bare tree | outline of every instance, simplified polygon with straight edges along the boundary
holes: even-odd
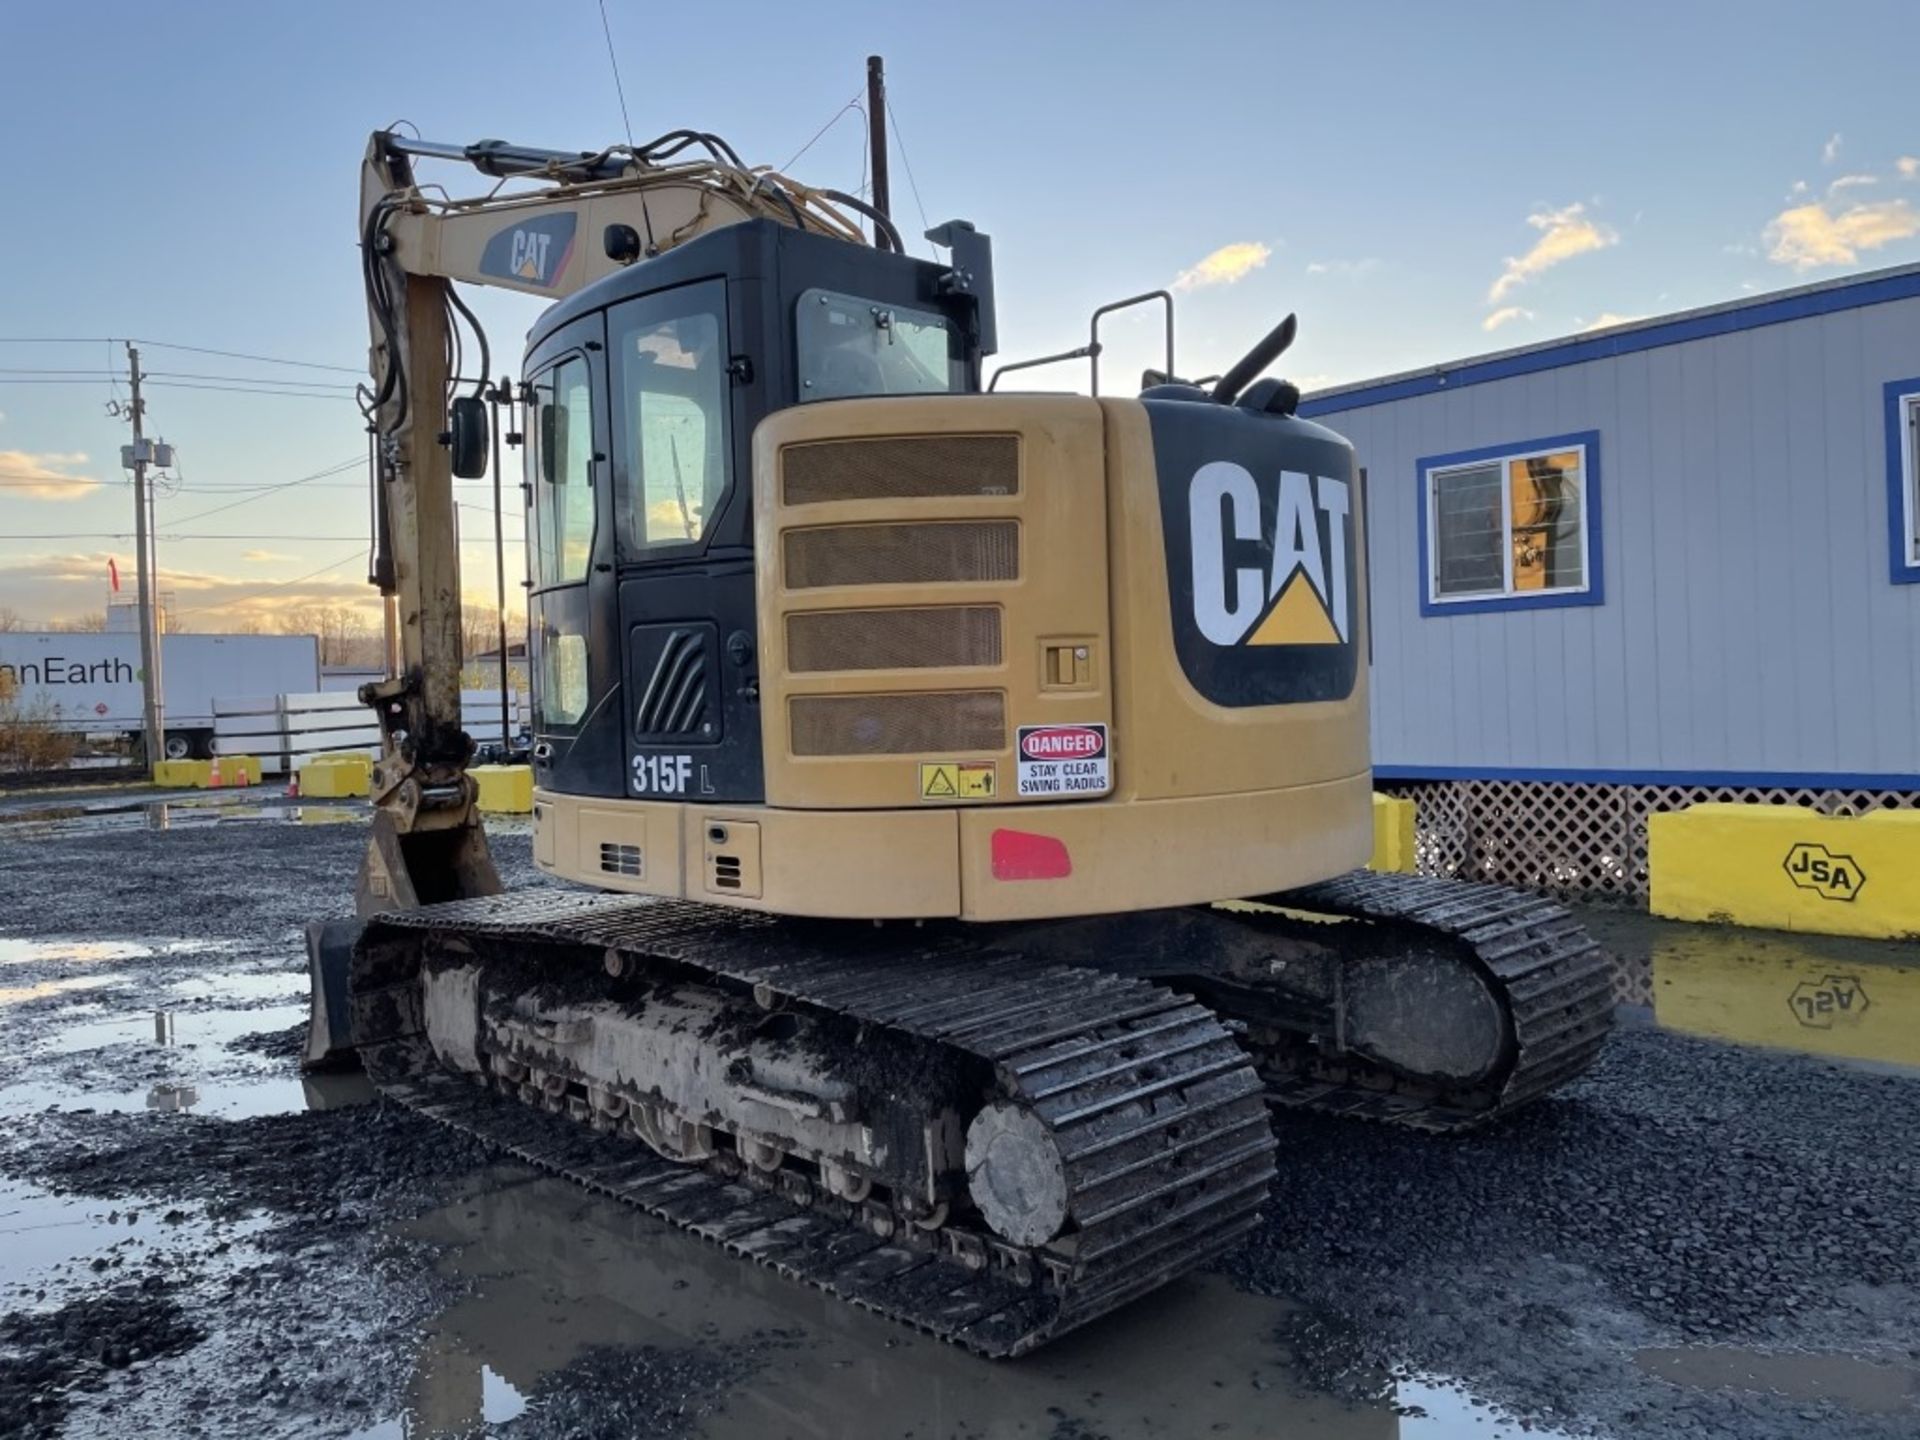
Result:
[[[25,622],[18,612],[10,607],[0,607],[0,633],[18,632],[26,628]]]
[[[312,604],[287,608],[276,617],[281,634],[313,634],[319,641],[320,660],[323,665],[347,665],[369,663],[378,659],[379,641],[361,610],[341,604]]]
[[[491,606],[470,602],[463,605],[461,616],[462,659],[470,663],[484,655],[498,658],[500,624],[497,613]],[[525,641],[526,619],[524,614],[510,609],[506,616],[506,634],[509,650]]]
[[[48,628],[53,631],[79,633],[100,633],[106,630],[106,615],[104,611],[93,611],[66,620],[51,622]]]

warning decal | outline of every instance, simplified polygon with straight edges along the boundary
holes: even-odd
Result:
[[[991,799],[996,793],[996,765],[992,762],[922,762],[919,767],[919,797],[925,801]]]
[[[1017,793],[1021,796],[1046,796],[1067,797],[1105,794],[1111,787],[1106,724],[1023,726],[1018,731],[1017,758]]]

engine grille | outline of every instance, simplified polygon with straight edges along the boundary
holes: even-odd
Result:
[[[841,696],[799,696],[790,701],[791,749],[798,756],[921,754],[1003,750],[1006,745],[1005,701],[998,690]]]
[[[829,441],[787,447],[782,453],[783,501],[789,505],[863,500],[1014,495],[1019,487],[1019,438],[1012,435],[972,436],[934,435],[930,436]]]
[[[785,586],[797,590],[826,586],[1009,581],[1018,578],[1018,523],[1005,520],[882,524],[821,527],[788,531],[784,538]]]
[[[1002,660],[1002,612],[992,605],[795,613],[788,617],[787,668],[792,673],[889,669],[997,666]]]

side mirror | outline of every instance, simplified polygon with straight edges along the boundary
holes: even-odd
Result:
[[[490,447],[490,433],[486,402],[478,396],[461,396],[453,400],[450,409],[450,427],[446,439],[450,450],[452,474],[462,479],[477,479],[486,476]]]

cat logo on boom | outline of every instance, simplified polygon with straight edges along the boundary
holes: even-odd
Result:
[[[547,288],[556,285],[571,259],[576,227],[576,216],[570,212],[534,218],[502,229],[489,238],[479,267],[482,274],[500,279]]]
[[[1867,878],[1863,870],[1851,856],[1834,854],[1818,843],[1800,842],[1790,849],[1782,864],[1794,886],[1814,891],[1829,900],[1851,902],[1856,899]]]
[[[1351,639],[1348,578],[1352,563],[1351,500],[1346,481],[1284,470],[1270,484],[1271,507],[1263,505],[1262,485],[1243,465],[1215,460],[1199,467],[1189,485],[1194,621],[1201,634],[1216,646],[1339,646]],[[1271,561],[1264,567],[1243,563],[1270,549]]]

